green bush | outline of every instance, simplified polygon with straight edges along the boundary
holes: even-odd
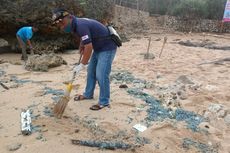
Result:
[[[223,17],[224,10],[226,2],[226,0],[206,0],[206,5],[208,13],[206,17],[206,18],[211,19],[217,19],[221,20]]]
[[[174,6],[172,13],[172,15],[179,16],[180,16],[184,18],[204,18],[206,15],[206,11],[207,13],[204,0],[181,0],[179,4],[178,2],[178,5]]]
[[[179,16],[185,18],[195,18],[197,19],[202,18],[213,19],[217,19],[221,20],[222,19],[225,6],[226,0],[150,0],[148,1],[149,5],[149,9],[150,15],[153,14],[170,15]]]

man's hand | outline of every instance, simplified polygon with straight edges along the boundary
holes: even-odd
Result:
[[[30,46],[30,51],[31,55],[34,55],[33,46]]]
[[[79,74],[81,70],[82,70],[88,66],[86,65],[85,65],[81,63],[78,65],[77,65],[73,68],[73,72],[76,72],[74,73]]]

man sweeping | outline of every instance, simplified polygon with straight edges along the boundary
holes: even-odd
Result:
[[[17,39],[20,47],[22,50],[22,57],[21,59],[25,61],[28,59],[27,52],[26,53],[27,45],[28,44],[30,49],[30,53],[33,55],[34,54],[33,49],[33,47],[30,40],[32,37],[34,33],[38,31],[38,28],[34,26],[25,26],[27,27],[23,27],[18,30],[16,34]]]
[[[81,94],[77,94],[74,99],[76,101],[87,99],[92,99],[94,95],[94,91],[96,84],[97,80],[100,88],[100,93],[99,97],[98,104],[94,105],[89,108],[92,110],[99,110],[105,107],[110,107],[110,83],[109,76],[111,71],[112,63],[116,53],[117,47],[115,43],[111,38],[108,28],[99,22],[95,20],[86,18],[78,18],[74,16],[67,11],[63,9],[56,9],[53,13],[52,19],[54,24],[58,26],[59,28],[67,33],[71,33],[75,36],[77,36],[81,38],[80,46],[80,50],[83,57],[79,65],[75,66],[73,70],[78,74],[84,69],[88,66],[87,71],[87,82],[86,86],[85,91],[81,96]]]

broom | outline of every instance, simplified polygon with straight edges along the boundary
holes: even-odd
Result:
[[[73,76],[72,80],[70,81],[66,87],[64,94],[64,96],[62,96],[54,107],[53,112],[55,117],[60,118],[61,118],[68,103],[70,99],[70,94],[73,87],[73,85],[72,84],[75,77],[76,73],[74,73]]]
[[[73,87],[73,85],[72,85],[76,75],[76,72],[74,72],[72,78],[67,85],[64,93],[64,96],[61,97],[58,102],[54,107],[53,112],[55,117],[57,118],[61,118],[70,99],[70,94]],[[78,64],[79,64],[81,60],[82,55],[81,53],[79,60]]]

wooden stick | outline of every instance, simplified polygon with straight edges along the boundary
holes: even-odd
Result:
[[[7,86],[0,82],[0,84],[4,89],[9,90],[9,88]]]
[[[163,49],[167,41],[167,37],[165,35],[163,43],[160,54],[159,53],[159,58],[160,58],[163,51]]]
[[[151,37],[149,37],[149,41],[147,51],[146,55],[148,59],[149,56],[149,52],[151,43]]]
[[[224,23],[225,22],[221,21],[221,28],[220,33],[223,33]]]

